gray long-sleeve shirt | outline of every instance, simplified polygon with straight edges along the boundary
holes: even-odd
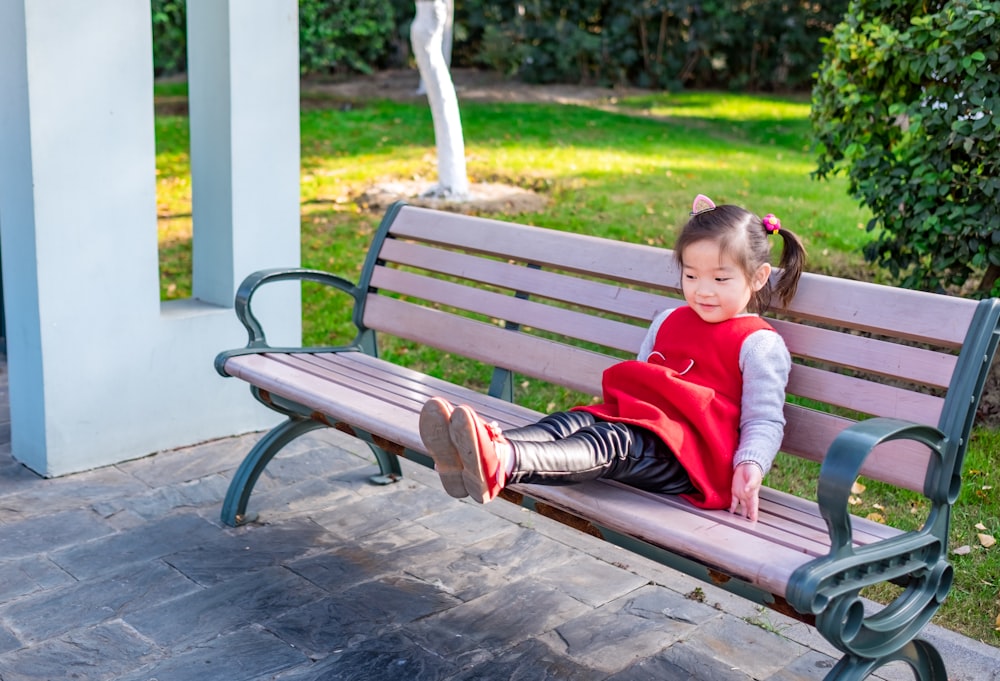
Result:
[[[750,334],[745,340],[740,351],[739,368],[743,376],[739,444],[734,457],[734,467],[747,462],[753,462],[760,466],[764,476],[768,473],[782,442],[785,423],[784,413],[785,393],[791,366],[791,357],[780,335],[770,330],[761,330]],[[640,347],[637,359],[647,362],[660,327],[672,310],[666,310],[654,318]]]

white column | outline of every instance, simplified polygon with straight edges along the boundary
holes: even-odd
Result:
[[[297,2],[293,0],[214,0],[188,3],[188,67],[194,231],[194,298],[229,306],[240,280],[256,268],[299,264],[300,187],[299,182],[299,84]],[[275,233],[293,234],[295,238],[276,241]]]
[[[257,47],[271,58],[269,68],[253,75],[261,91],[278,94],[265,116],[274,116],[277,128],[263,143],[276,193],[253,196],[235,188],[219,200],[231,205],[232,219],[195,225],[195,248],[203,254],[195,285],[206,299],[159,303],[150,5],[132,0],[90,0],[81,4],[60,0],[3,0],[0,4],[0,168],[0,210],[13,455],[46,477],[83,470],[210,438],[263,427],[275,418],[248,398],[245,385],[216,376],[211,363],[217,350],[241,345],[246,340],[230,309],[236,280],[260,265],[298,264],[298,101],[285,79],[298,80],[296,3],[292,0],[241,0],[218,38],[227,45],[268,36]],[[298,291],[287,290],[270,304],[294,337],[298,335]],[[249,212],[292,216],[265,232],[240,220]],[[256,126],[260,111],[240,110],[240,99],[229,97],[232,128],[245,120]],[[206,284],[205,252],[226,274],[226,286]],[[239,173],[233,169],[223,181],[239,187]],[[248,73],[237,58],[229,67],[235,73]],[[222,246],[200,248],[202,237]],[[231,165],[255,162],[244,154]],[[228,5],[214,0],[190,4]]]

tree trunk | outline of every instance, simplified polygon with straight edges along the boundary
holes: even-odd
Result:
[[[411,25],[410,38],[422,80],[425,85],[433,119],[438,162],[438,183],[424,194],[429,196],[461,200],[467,198],[469,189],[464,154],[464,145],[457,96],[443,52],[443,40],[448,11],[447,0],[416,0],[416,17]]]
[[[446,65],[450,68],[452,58],[454,18],[454,0],[446,0],[447,8],[447,12],[442,41],[442,52]],[[421,76],[416,93],[417,95],[425,95],[427,91],[423,78]]]
[[[1000,268],[996,265],[990,264],[987,268],[979,288],[983,293],[989,296],[995,284],[1000,277]]]

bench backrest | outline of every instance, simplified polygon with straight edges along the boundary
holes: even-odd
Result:
[[[679,272],[671,250],[396,204],[385,216],[361,279],[369,292],[357,319],[363,326],[593,395],[600,395],[602,370],[623,358],[634,357],[651,319],[662,310],[682,304]],[[858,417],[887,416],[938,426],[958,443],[954,465],[959,471],[980,393],[996,343],[996,305],[806,273],[791,305],[768,315],[795,358],[788,388],[787,423],[782,452],[821,462],[833,438]],[[878,448],[862,470],[863,475],[916,491],[924,491],[929,463],[928,448],[911,443],[889,443]],[[960,372],[966,379],[956,380],[958,363],[987,365]]]

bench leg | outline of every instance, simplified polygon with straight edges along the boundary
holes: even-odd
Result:
[[[257,515],[248,518],[246,511],[251,493],[260,475],[273,457],[287,444],[304,433],[319,428],[327,427],[326,423],[316,420],[293,416],[286,421],[272,429],[252,448],[238,468],[229,486],[222,508],[221,521],[227,525],[233,527],[255,520]]]
[[[914,639],[898,651],[877,660],[866,659],[848,655],[841,659],[825,678],[825,681],[861,681],[878,669],[892,662],[903,662],[909,665],[913,672],[916,681],[948,681],[945,665],[939,652],[933,645],[921,639]]]
[[[375,443],[369,443],[369,446],[375,457],[380,471],[378,475],[371,476],[369,479],[372,483],[380,485],[386,485],[395,483],[402,479],[402,469],[397,455],[388,451],[384,448]]]

